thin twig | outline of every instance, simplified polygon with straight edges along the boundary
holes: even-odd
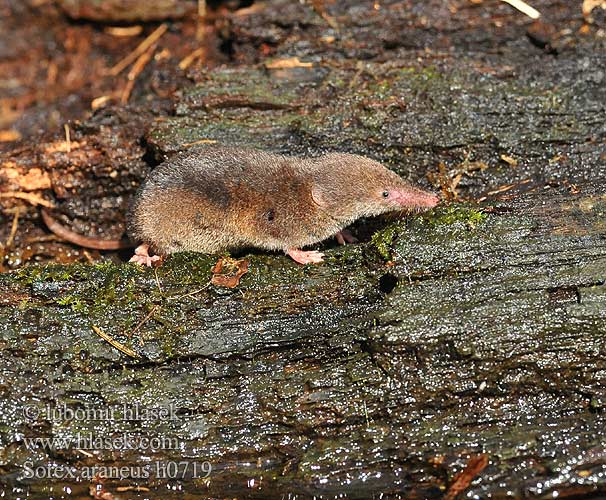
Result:
[[[512,6],[529,17],[536,20],[541,16],[540,12],[522,0],[500,0]]]
[[[127,83],[121,95],[121,103],[125,105],[128,101],[134,87],[137,78],[151,59],[157,47],[157,44],[153,44],[150,48],[139,57],[127,75]]]
[[[196,38],[199,42],[204,39],[205,31],[205,24],[207,13],[207,7],[206,0],[198,0],[198,14],[196,34]]]
[[[327,23],[330,27],[339,32],[339,26],[335,18],[329,15],[325,9],[324,0],[312,0],[312,6],[316,13],[320,15]]]
[[[182,147],[189,147],[200,144],[213,144],[217,143],[217,140],[209,139],[199,139],[201,140],[193,141],[195,142],[181,144]]]
[[[198,17],[203,18],[205,18],[207,13],[207,9],[206,0],[198,0]]]
[[[18,224],[20,212],[20,208],[18,205],[15,209],[15,213],[12,224],[11,229],[9,236],[6,241],[5,246],[7,249],[11,247],[14,241],[14,238],[17,231]]]
[[[112,96],[106,95],[95,98],[91,102],[91,110],[95,110],[103,106],[112,99]]]
[[[70,129],[68,123],[64,124],[65,137],[67,150],[67,154],[71,152],[71,144]]]
[[[109,70],[109,74],[113,76],[117,75],[132,63],[139,57],[148,50],[148,48],[154,44],[168,29],[168,24],[163,23],[142,42],[137,46],[138,47]]]
[[[140,357],[136,352],[117,341],[104,332],[99,328],[95,325],[91,325],[92,329],[104,340],[118,350],[127,355],[133,358],[138,358]]]
[[[143,30],[143,25],[135,25],[133,26],[129,26],[125,27],[119,26],[110,26],[105,28],[104,32],[117,37],[127,37],[136,36],[140,34]]]
[[[163,295],[163,291],[160,284],[158,275],[158,271],[157,267],[154,267],[155,280],[159,291],[160,291],[160,294]]]
[[[95,259],[94,260],[92,256],[85,248],[82,252],[84,256],[91,265],[93,263]]]
[[[167,297],[167,300],[177,300],[188,297],[192,296],[203,291],[209,287],[210,283],[204,286],[204,287],[189,293],[178,296],[175,296]]]
[[[180,61],[178,65],[179,69],[184,70],[188,68],[196,59],[201,58],[204,54],[205,50],[202,48],[198,48],[192,52],[187,56]]]
[[[161,306],[159,305],[155,305],[147,315],[136,325],[134,329],[130,332],[129,337],[132,337],[155,313]]]
[[[54,206],[52,203],[38,195],[32,193],[17,191],[9,191],[0,193],[0,198],[15,198],[22,199],[28,202],[33,205],[41,205],[49,208],[53,208]]]
[[[6,251],[12,246],[17,229],[20,210],[19,206],[15,207],[13,222],[10,233],[7,239],[5,244],[0,243],[0,272],[5,272],[4,260],[6,255]]]

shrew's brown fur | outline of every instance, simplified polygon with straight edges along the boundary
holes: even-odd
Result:
[[[409,208],[435,205],[437,199],[432,195],[409,185],[393,172],[374,161],[364,157],[346,154],[330,154],[314,159],[303,159],[278,155],[252,149],[212,146],[190,151],[162,164],[152,172],[136,196],[129,216],[129,234],[133,240],[147,243],[157,253],[168,254],[180,251],[194,251],[210,253],[236,247],[257,247],[273,250],[299,248],[321,241],[333,235],[361,216],[374,215],[403,208],[401,204],[382,198],[387,190],[408,195],[413,201]]]

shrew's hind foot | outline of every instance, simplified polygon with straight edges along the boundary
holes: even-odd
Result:
[[[161,265],[162,261],[162,257],[158,255],[149,255],[149,244],[142,244],[135,249],[135,255],[128,261],[130,262],[142,265],[149,267]]]
[[[296,262],[302,264],[312,264],[321,263],[323,260],[324,254],[320,252],[316,251],[304,251],[297,249],[289,249],[285,252]]]
[[[337,241],[340,245],[344,245],[346,243],[357,243],[359,240],[355,237],[354,237],[350,231],[344,229],[344,230],[340,231],[336,233],[335,237]]]

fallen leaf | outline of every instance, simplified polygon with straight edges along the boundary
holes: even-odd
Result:
[[[249,261],[245,259],[238,260],[227,257],[221,257],[219,260],[211,270],[212,275],[211,282],[213,285],[231,288],[235,288],[239,283],[242,276],[248,272],[249,265]]]

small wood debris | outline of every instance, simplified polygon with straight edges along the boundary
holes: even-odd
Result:
[[[213,285],[231,288],[235,288],[239,283],[242,276],[248,272],[249,266],[249,261],[245,259],[239,260],[233,259],[229,257],[221,257],[219,260],[211,270],[212,275],[211,282]]]
[[[140,25],[135,25],[133,26],[126,26],[122,27],[118,26],[113,27],[111,26],[105,28],[104,32],[117,37],[129,37],[136,36],[142,33],[144,27]]]
[[[91,102],[91,110],[95,110],[104,106],[109,102],[112,100],[112,96],[106,95],[95,98]]]
[[[120,486],[116,488],[116,491],[119,492],[135,491],[136,492],[147,492],[152,491],[148,488],[143,486],[137,486]]]
[[[20,140],[22,136],[21,136],[20,132],[14,129],[9,129],[7,130],[0,130],[0,142],[8,142]]]
[[[95,325],[91,325],[92,329],[104,340],[121,352],[132,358],[139,358],[139,356],[136,352],[117,341],[110,336],[104,332],[98,327]]]
[[[205,48],[198,48],[192,52],[187,56],[180,61],[178,65],[179,69],[184,70],[188,68],[195,60],[199,59],[203,59],[205,52]]]
[[[500,0],[512,6],[518,10],[532,19],[537,19],[541,16],[540,12],[525,2],[521,0]]]
[[[512,157],[504,154],[501,154],[500,157],[501,160],[508,164],[512,167],[514,167],[514,168],[518,166],[518,161]]]
[[[141,56],[153,45],[161,38],[168,29],[168,25],[164,22],[142,42],[129,54],[109,70],[109,74],[113,76],[117,75]]]
[[[126,104],[134,87],[137,78],[151,59],[157,47],[157,44],[152,44],[144,53],[139,56],[127,76],[127,83],[121,95],[121,103]]]
[[[44,206],[50,208],[54,208],[54,205],[52,203],[38,195],[32,193],[22,192],[0,192],[0,198],[12,198],[21,199],[27,201],[34,206],[39,205]]]
[[[593,10],[598,7],[600,7],[606,11],[606,0],[584,0],[582,6],[582,11],[584,18],[588,18]]]
[[[12,191],[34,191],[47,189],[51,188],[51,179],[49,174],[38,167],[22,167],[13,161],[9,160],[0,164],[0,176],[4,181],[4,189],[9,189]],[[14,197],[9,194],[8,197]]]
[[[323,18],[330,27],[337,31],[339,30],[339,26],[335,18],[328,14],[326,10],[324,0],[312,0],[311,4],[315,12]]]
[[[67,153],[71,153],[71,135],[69,126],[66,122],[66,124],[64,124],[65,140]]]
[[[63,153],[71,152],[72,150],[80,148],[81,144],[77,142],[70,139],[69,145],[67,141],[61,141],[53,143],[49,143],[44,149],[45,153],[50,154],[60,152],[65,152]]]
[[[201,139],[193,142],[181,144],[181,147],[187,147],[187,148],[195,145],[204,144],[213,144],[217,143],[217,140],[209,139]]]
[[[453,483],[450,486],[444,498],[447,500],[453,500],[466,490],[474,479],[478,476],[489,463],[489,457],[485,454],[479,454],[469,458],[466,465],[465,469],[455,476]]]
[[[110,491],[106,490],[103,484],[103,481],[101,477],[97,477],[94,479],[96,482],[96,484],[91,484],[89,487],[89,494],[93,499],[98,500],[116,500],[116,498]]]
[[[467,154],[462,163],[453,169],[449,170],[444,163],[440,162],[438,166],[438,173],[430,172],[427,176],[430,182],[435,186],[439,187],[445,200],[459,200],[460,196],[457,190],[458,185],[464,176],[471,177],[478,171],[482,171],[488,168],[487,164],[481,161],[469,161],[470,154]]]
[[[308,68],[313,67],[313,63],[309,62],[301,62],[298,57],[292,57],[290,58],[280,59],[264,63],[267,69],[286,69],[290,68],[303,67]]]

